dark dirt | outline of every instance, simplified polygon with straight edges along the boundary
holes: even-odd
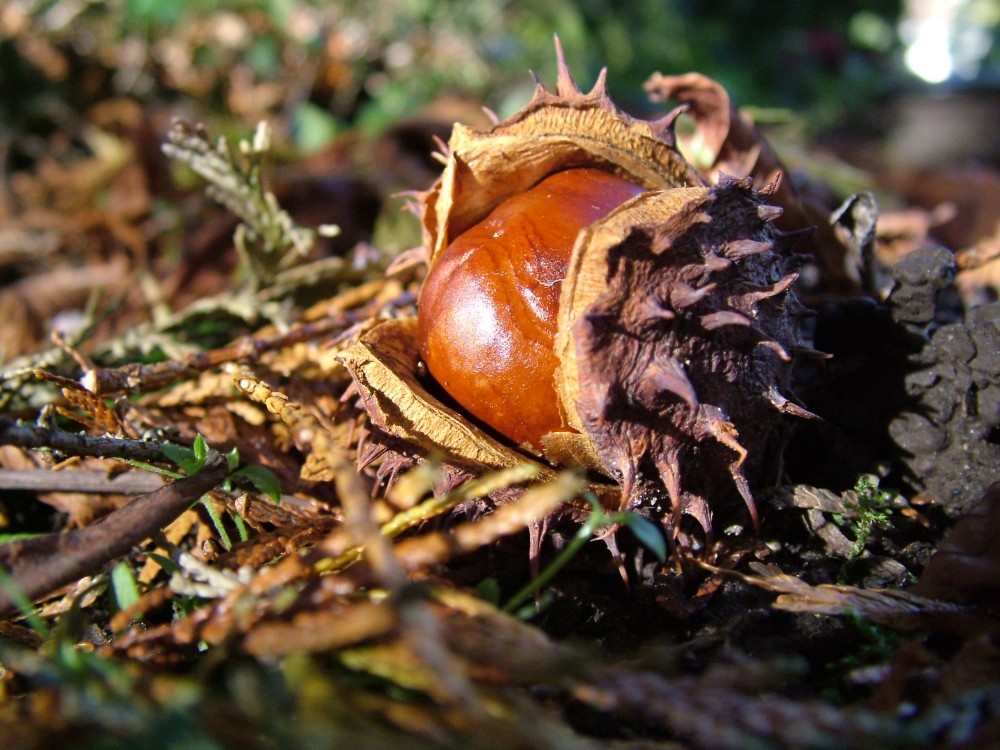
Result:
[[[878,465],[887,484],[910,496],[922,494],[954,518],[966,512],[996,478],[996,467],[1000,465],[1000,304],[977,307],[965,315],[954,285],[955,267],[951,252],[931,246],[913,252],[891,269],[895,285],[885,305],[863,297],[827,305],[817,309],[815,347],[832,355],[832,359],[800,369],[797,393],[824,422],[796,424],[785,458],[791,479],[840,491],[850,487],[858,475]]]

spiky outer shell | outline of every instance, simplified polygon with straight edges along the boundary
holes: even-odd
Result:
[[[582,268],[576,286],[565,289],[563,303],[568,315],[561,343],[573,345],[577,384],[574,402],[580,425],[592,440],[602,463],[623,486],[623,502],[630,507],[656,507],[678,519],[682,512],[694,516],[707,531],[711,529],[709,501],[739,492],[756,523],[756,511],[749,487],[775,479],[785,435],[782,413],[798,409],[781,394],[789,379],[792,351],[800,345],[796,302],[787,295],[796,278],[785,250],[786,241],[770,223],[777,214],[746,181],[727,180],[711,190],[693,189],[651,194],[589,231],[579,261],[605,277],[602,290],[588,295],[578,282],[589,274]],[[643,216],[656,215],[655,221],[643,221]]]
[[[510,197],[525,192],[552,173],[578,167],[600,168],[652,190],[705,184],[702,179],[674,148],[673,126],[680,109],[652,122],[633,118],[620,111],[607,94],[605,70],[589,93],[584,94],[576,87],[559,47],[559,74],[556,94],[537,83],[532,100],[516,113],[482,132],[456,123],[445,153],[445,167],[439,180],[421,197],[421,219],[429,264],[433,265],[448,245]]]

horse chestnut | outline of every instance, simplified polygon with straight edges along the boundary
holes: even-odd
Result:
[[[553,431],[570,429],[560,414],[553,376],[559,363],[553,348],[560,294],[574,242],[582,229],[602,218],[629,199],[645,191],[644,187],[597,168],[576,168],[554,173],[533,187],[502,202],[486,218],[457,237],[438,258],[425,281],[420,300],[418,322],[420,353],[431,375],[464,410],[515,443],[541,446],[541,436]]]
[[[589,94],[578,90],[560,53],[556,92],[539,84],[531,101],[515,114],[482,131],[457,125],[441,155],[446,166],[438,180],[418,198],[428,270],[416,317],[374,321],[342,355],[368,416],[372,441],[360,463],[379,461],[378,474],[388,482],[414,460],[435,455],[456,478],[533,461],[540,477],[559,465],[588,468],[591,488],[607,507],[636,509],[661,519],[678,534],[682,515],[691,516],[710,536],[713,511],[740,497],[756,523],[753,488],[773,481],[779,472],[785,415],[806,415],[787,395],[793,357],[802,344],[791,242],[773,223],[782,209],[766,204],[774,185],[760,193],[749,179],[718,178],[712,185],[674,147],[675,112],[653,121],[634,119],[618,109],[608,96],[603,74]]]

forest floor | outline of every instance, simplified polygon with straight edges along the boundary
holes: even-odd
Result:
[[[806,258],[796,293],[809,312],[805,333],[823,357],[796,365],[792,389],[818,420],[788,418],[789,436],[778,486],[755,487],[756,528],[740,502],[718,508],[711,540],[694,526],[677,536],[645,517],[585,504],[582,475],[534,462],[454,477],[446,454],[425,450],[398,470],[387,461],[343,357],[374,320],[413,317],[424,269],[399,257],[422,240],[398,193],[429,188],[440,168],[431,155],[456,120],[487,124],[476,101],[444,98],[374,134],[346,131],[307,157],[289,142],[287,121],[239,141],[294,82],[291,68],[267,82],[232,64],[223,121],[176,105],[160,86],[148,100],[109,94],[128,61],[85,57],[55,33],[23,35],[20,112],[52,118],[48,128],[20,119],[3,145],[0,196],[0,609],[0,731],[5,747],[255,747],[974,748],[1000,745],[1000,423],[1000,171],[990,165],[890,167],[870,157],[876,145],[867,134],[803,145],[779,127],[771,143],[794,174],[784,178],[823,203],[843,255]],[[190,70],[160,68],[163,80],[186,92],[222,90]],[[689,131],[730,144],[738,124],[695,117]],[[319,80],[348,75],[330,52]],[[194,26],[176,34],[178,49],[205,30]],[[173,119],[206,119],[212,132]]]

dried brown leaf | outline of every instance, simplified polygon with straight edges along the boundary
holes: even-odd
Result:
[[[779,179],[788,171],[748,115],[735,107],[724,87],[716,81],[697,73],[669,76],[655,73],[644,86],[653,101],[675,100],[686,106],[696,125],[695,134],[685,141],[679,136],[680,149],[693,153],[692,159],[712,184],[718,183],[721,174],[739,178],[750,176],[758,186],[770,186],[769,202],[782,208],[784,213],[775,222],[782,230],[793,231],[815,228],[815,232],[802,243],[816,258],[823,272],[823,280],[830,288],[840,292],[857,292],[861,281],[856,265],[860,263],[853,238],[837,236],[831,214],[838,201],[826,187],[810,182],[793,183],[790,179]]]
[[[766,178],[778,167],[777,159],[767,146],[749,118],[739,112],[731,103],[728,93],[722,85],[706,76],[696,73],[668,76],[656,72],[643,86],[653,101],[661,102],[675,100],[689,107],[688,111],[697,123],[696,135],[678,138],[681,149],[688,152],[699,166],[712,170],[712,182],[717,181],[719,172],[739,178],[753,173]]]
[[[387,602],[363,602],[342,604],[318,611],[308,611],[257,624],[245,635],[244,646],[249,652],[258,655],[274,655],[341,648],[388,635],[395,629],[397,622],[394,608]]]
[[[999,622],[974,609],[904,591],[891,589],[875,590],[845,585],[823,584],[813,586],[796,577],[782,572],[777,566],[751,562],[750,567],[759,575],[753,576],[739,575],[748,583],[779,593],[773,607],[781,610],[831,615],[859,614],[879,623],[903,630],[916,629],[964,634],[979,632],[984,628],[995,631],[1000,626]]]
[[[1000,546],[997,542],[997,533],[1000,528],[1000,482],[990,487],[977,505],[968,513],[958,520],[953,528],[943,540],[918,581],[911,590],[915,594],[937,600],[975,607],[996,617],[1000,615]]]

